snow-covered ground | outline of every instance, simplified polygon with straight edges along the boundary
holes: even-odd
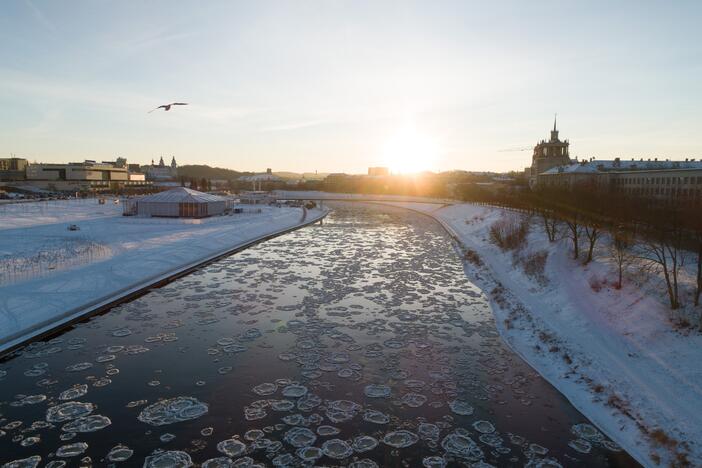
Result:
[[[122,205],[110,203],[101,206],[95,199],[14,204],[0,206],[0,350],[7,348],[34,334],[40,333],[95,308],[220,254],[245,245],[262,237],[307,223],[323,216],[322,210],[308,210],[305,218],[301,208],[247,206],[242,214],[193,220],[122,217]],[[68,231],[69,224],[76,224],[80,230]]]
[[[488,240],[490,226],[502,217],[519,215],[499,209],[466,204],[442,207],[410,203],[389,203],[430,214],[444,225],[469,253],[465,262],[466,272],[490,299],[498,328],[509,345],[556,387],[582,412],[645,466],[669,465],[683,466],[682,453],[693,466],[702,466],[702,362],[702,337],[698,331],[675,329],[659,278],[642,270],[639,264],[630,265],[621,290],[613,288],[618,276],[606,240],[601,241],[593,262],[586,266],[571,258],[568,244],[564,241],[549,243],[538,220],[533,220],[527,245],[516,258],[512,252],[504,252]],[[525,273],[523,259],[539,253],[548,255],[542,275]],[[685,274],[686,289],[691,290],[694,276]]]

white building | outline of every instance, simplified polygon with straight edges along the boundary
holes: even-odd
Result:
[[[124,215],[135,215],[147,217],[169,217],[200,218],[221,214],[230,206],[230,200],[226,198],[201,192],[183,187],[178,187],[173,189],[134,199],[128,200],[124,209]]]

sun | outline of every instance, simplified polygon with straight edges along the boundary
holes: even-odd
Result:
[[[433,169],[435,163],[438,155],[438,148],[434,140],[429,137],[418,132],[411,128],[405,128],[398,131],[389,138],[382,147],[382,157],[384,165],[388,166],[393,173],[409,174]]]

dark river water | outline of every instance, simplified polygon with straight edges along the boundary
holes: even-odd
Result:
[[[635,461],[595,429],[565,399],[501,342],[485,297],[465,276],[457,249],[437,223],[416,213],[367,205],[339,204],[323,223],[271,240],[211,265],[46,339],[27,346],[0,360],[0,463],[27,459],[12,466],[190,466],[340,466],[635,466]]]

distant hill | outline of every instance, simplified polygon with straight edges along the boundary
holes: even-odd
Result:
[[[301,173],[282,171],[280,172],[274,172],[273,174],[281,178],[286,179],[300,179],[304,177],[307,180],[321,180],[327,177],[329,173],[317,173],[307,172]]]
[[[178,173],[179,177],[184,177],[200,179],[202,178],[211,179],[220,179],[233,180],[245,175],[250,175],[250,172],[241,172],[223,168],[213,167],[206,165],[184,165],[182,166],[178,166]]]

